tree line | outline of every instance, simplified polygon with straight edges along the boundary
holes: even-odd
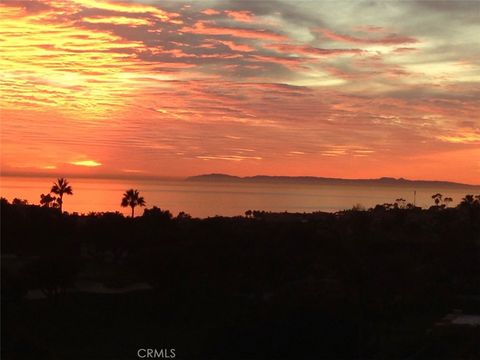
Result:
[[[59,209],[59,213],[63,213],[63,195],[73,195],[73,189],[66,178],[61,177],[57,179],[51,188],[50,193],[40,195],[40,206]],[[139,190],[131,188],[125,191],[120,202],[121,207],[131,207],[131,217],[135,217],[135,207],[146,207],[145,197],[141,196]],[[409,203],[403,198],[397,198],[394,202],[390,203],[379,204],[374,208],[395,209],[414,209],[418,207],[415,204]],[[455,200],[451,197],[439,193],[431,195],[432,200],[434,204],[431,208],[440,209],[445,209]],[[461,201],[458,206],[471,205],[480,204],[480,195],[467,194]],[[255,217],[266,211],[248,209],[244,214],[247,217]],[[27,204],[27,201],[16,198],[13,201],[14,204]],[[364,207],[359,204],[352,208],[361,211]]]

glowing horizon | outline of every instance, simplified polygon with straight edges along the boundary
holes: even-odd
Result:
[[[480,185],[480,45],[478,41],[480,1],[341,2],[283,1],[154,1],[30,0],[26,1],[4,1],[0,4],[1,128],[1,173],[6,174],[141,177],[184,177],[208,173],[223,173],[240,176],[271,175],[358,178],[400,177],[417,180],[441,180]]]

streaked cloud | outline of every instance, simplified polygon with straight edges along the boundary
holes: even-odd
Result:
[[[480,145],[480,133],[464,133],[454,136],[440,136],[438,137],[440,140],[452,143],[471,144],[475,144]]]
[[[221,11],[220,11],[213,9],[205,9],[201,11],[202,14],[207,15],[216,15],[221,14]]]
[[[70,164],[78,166],[93,167],[101,166],[102,164],[96,161],[92,160],[81,160],[77,161],[74,161],[70,162]]]
[[[233,161],[238,162],[236,161],[253,160],[262,160],[262,158],[257,156],[250,156],[230,155],[204,155],[200,156],[197,156],[198,159],[205,160],[216,160]]]
[[[135,26],[133,27],[140,26],[144,26],[153,25],[153,22],[146,19],[137,18],[133,18],[121,16],[114,16],[104,17],[99,16],[95,17],[85,17],[81,20],[88,23],[99,24],[124,25]]]
[[[253,20],[254,14],[249,11],[234,11],[226,10],[225,12],[227,16],[237,21],[251,23],[249,22],[253,22]]]
[[[193,26],[189,26],[180,28],[181,33],[189,33],[205,35],[225,35],[231,37],[256,39],[273,41],[276,40],[285,40],[286,36],[280,34],[270,30],[262,29],[249,28],[229,26],[219,26],[209,21],[205,20],[196,22]]]
[[[354,36],[336,33],[330,30],[326,29],[318,29],[317,31],[319,32],[327,39],[338,42],[343,42],[357,44],[370,44],[393,45],[399,45],[410,44],[418,42],[418,40],[412,37],[404,36],[400,36],[396,34],[389,34],[385,36],[379,37],[362,37],[364,38]]]
[[[103,0],[99,1],[95,0],[71,0],[75,3],[85,8],[98,9],[117,12],[140,14],[151,14],[156,17],[164,21],[169,20],[173,17],[178,16],[175,14],[169,13],[157,7],[152,6],[144,5],[140,3],[118,2],[107,1]]]

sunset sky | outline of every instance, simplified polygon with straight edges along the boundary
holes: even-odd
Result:
[[[1,170],[3,174],[31,174],[113,176],[159,176],[178,177],[215,172],[237,175],[307,175],[350,178],[371,178],[387,176],[480,183],[480,1],[237,1],[143,1],[120,2],[85,0],[2,1],[0,6],[1,126]]]

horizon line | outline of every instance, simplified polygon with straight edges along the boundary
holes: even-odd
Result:
[[[274,175],[260,174],[244,176],[224,173],[206,173],[193,175],[183,176],[143,175],[128,174],[98,174],[94,175],[90,174],[58,174],[22,172],[8,172],[0,172],[0,177],[33,178],[55,178],[63,177],[87,179],[112,180],[129,180],[152,181],[158,180],[163,181],[184,181],[190,178],[195,177],[218,175],[233,177],[241,179],[245,179],[257,177],[273,177],[296,178],[311,178],[336,180],[363,181],[384,179],[386,178],[398,180],[404,180],[414,182],[442,182],[476,187],[480,187],[480,183],[476,184],[459,182],[451,180],[415,179],[411,179],[402,177],[386,176],[364,178],[332,177],[313,175]]]

